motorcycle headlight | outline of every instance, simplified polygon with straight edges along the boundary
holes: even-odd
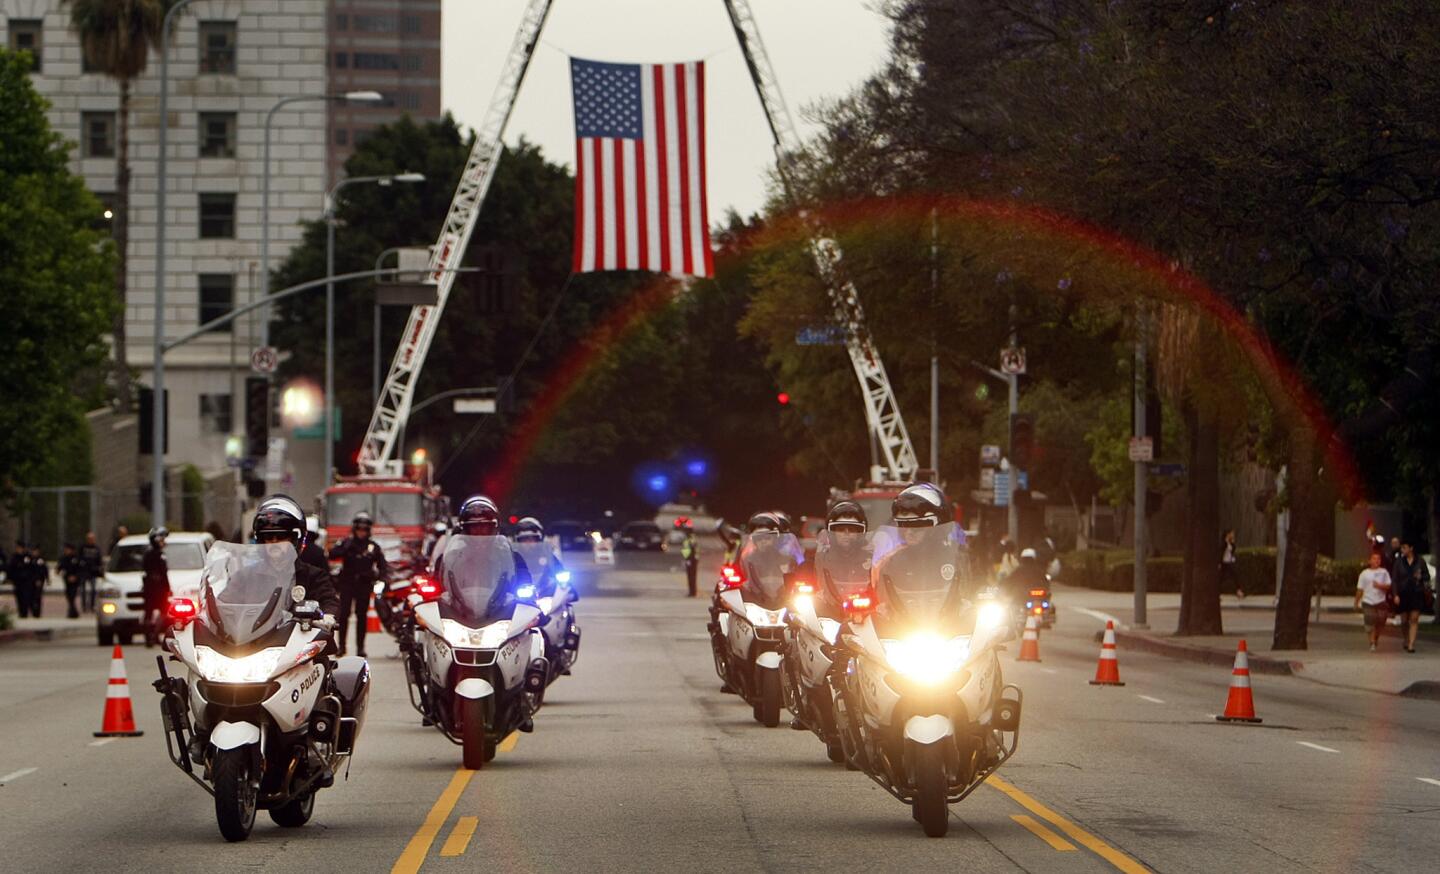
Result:
[[[982,605],[979,609],[976,622],[975,633],[978,634],[1000,628],[1006,624],[1007,616],[1006,607],[1000,603],[990,602]]]
[[[902,640],[882,640],[887,662],[892,668],[906,678],[927,685],[939,683],[960,670],[968,658],[970,650],[970,638],[965,636],[958,636],[947,640],[937,635],[928,633],[918,633]]]
[[[557,583],[564,584],[568,584],[571,580],[571,573],[567,570],[563,570],[557,572],[554,576]]]
[[[545,596],[537,599],[536,603],[537,607],[544,613],[549,614],[553,607],[554,598],[550,596]]]
[[[778,626],[784,624],[785,616],[785,610],[770,611],[752,603],[746,603],[746,617],[751,624],[757,626]]]
[[[265,682],[274,674],[284,649],[283,647],[271,647],[241,658],[232,658],[203,645],[197,645],[195,649],[197,670],[207,681],[225,683],[256,683]]]
[[[472,629],[451,619],[442,619],[442,635],[452,646],[486,649],[496,649],[503,645],[508,638],[509,620],[504,620],[491,624],[481,629]]]

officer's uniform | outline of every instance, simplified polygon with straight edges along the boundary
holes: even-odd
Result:
[[[366,615],[374,584],[378,580],[388,578],[390,570],[382,549],[372,538],[362,539],[352,536],[344,539],[332,549],[329,557],[342,560],[336,587],[339,593],[338,640],[340,648],[345,650],[349,619],[352,609],[356,616],[356,652],[363,655],[366,630]]]
[[[165,610],[171,593],[168,578],[168,565],[162,548],[152,544],[143,557],[143,580],[142,584],[143,604],[142,626],[148,646],[153,646],[157,639],[159,618]]]
[[[681,547],[681,553],[684,561],[689,597],[696,597],[698,593],[697,584],[698,560],[698,545],[693,531],[686,531]]]

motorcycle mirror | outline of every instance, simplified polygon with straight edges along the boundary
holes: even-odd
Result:
[[[306,595],[306,589],[301,585],[296,584],[292,589],[291,592],[292,601],[298,604],[304,602]]]

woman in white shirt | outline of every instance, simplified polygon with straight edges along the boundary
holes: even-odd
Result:
[[[1355,607],[1363,611],[1365,625],[1369,633],[1370,651],[1376,651],[1380,635],[1388,618],[1392,583],[1389,572],[1383,567],[1382,557],[1378,551],[1372,551],[1369,558],[1369,567],[1361,572],[1357,581],[1355,600]]]

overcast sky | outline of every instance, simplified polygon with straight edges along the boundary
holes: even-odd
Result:
[[[763,205],[766,170],[773,164],[772,139],[721,0],[556,0],[505,136],[512,143],[522,135],[541,146],[549,159],[574,167],[574,132],[567,56],[623,62],[707,61],[708,191],[712,223],[719,220],[728,206],[748,214]],[[886,21],[870,9],[873,0],[750,0],[769,53],[803,135],[813,131],[801,109],[816,100],[845,94],[883,62],[887,47]],[[443,0],[443,103],[465,127],[480,125],[525,6],[525,0]]]

